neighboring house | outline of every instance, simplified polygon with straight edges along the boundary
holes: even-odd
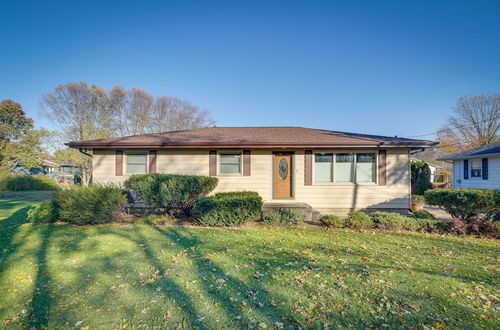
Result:
[[[411,161],[424,162],[428,165],[431,173],[430,178],[430,182],[433,183],[438,182],[439,175],[438,175],[442,169],[443,168],[439,165],[428,162],[417,158],[411,157]]]
[[[306,203],[321,213],[344,213],[358,209],[388,209],[406,212],[410,205],[410,151],[430,147],[434,142],[393,137],[376,136],[297,127],[214,127],[125,137],[72,142],[66,145],[93,154],[93,183],[121,182],[136,173],[169,173],[214,176],[218,177],[219,182],[215,192],[250,190],[258,192],[266,202]]]
[[[43,161],[42,159],[41,168],[47,173],[53,173],[58,171],[60,165],[58,163],[45,159]]]
[[[493,143],[459,153],[437,159],[444,161],[453,161],[453,166],[452,174],[453,176],[453,187],[458,188],[479,188],[500,189],[500,141]]]

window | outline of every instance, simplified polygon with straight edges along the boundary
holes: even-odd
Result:
[[[354,173],[353,169],[354,161],[354,153],[340,153],[336,155],[335,172],[335,182],[354,182]]]
[[[474,159],[472,160],[471,161],[471,177],[481,177],[482,168],[482,164],[480,159]]]
[[[220,154],[220,166],[219,170],[220,174],[241,174],[241,153],[222,153],[224,154]]]
[[[143,153],[139,154],[127,154],[127,173],[131,174],[142,173],[147,173],[147,154]]]
[[[316,153],[315,156],[315,166],[314,170],[315,176],[315,182],[333,182],[333,153]]]
[[[356,182],[375,182],[375,153],[356,153]]]
[[[314,182],[341,182],[372,183],[376,182],[376,153],[316,153],[314,158],[315,162],[314,167]]]

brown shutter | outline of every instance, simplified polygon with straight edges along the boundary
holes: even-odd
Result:
[[[304,167],[304,185],[312,185],[312,150],[305,150]]]
[[[123,176],[123,150],[116,150],[115,153],[115,176]]]
[[[251,150],[243,150],[243,176],[250,176],[251,174]]]
[[[386,163],[386,154],[387,154],[386,150],[379,150],[378,159],[378,184],[381,185],[386,185],[387,183]]]
[[[216,176],[217,174],[217,151],[215,150],[210,150],[209,153],[209,176]]]
[[[149,153],[149,173],[156,173],[157,150],[150,150]]]

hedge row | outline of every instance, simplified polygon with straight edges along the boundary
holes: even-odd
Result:
[[[29,176],[27,175],[4,174],[0,176],[0,191],[52,191],[60,189],[57,183],[54,179],[44,175]]]
[[[376,228],[384,230],[403,230],[426,231],[432,231],[438,228],[440,223],[433,215],[426,211],[418,211],[408,216],[402,216],[396,213],[388,212],[375,212],[368,214],[361,212],[351,212],[346,219],[335,215],[328,215],[324,216],[320,219],[322,223],[329,227],[336,228],[350,228],[358,230]]]
[[[235,192],[219,193],[209,197],[204,197],[197,200],[194,205],[193,213],[196,223],[203,226],[240,226],[251,220],[256,220],[260,218],[261,214],[261,210],[263,202],[261,197],[255,192],[245,191],[243,192]]]

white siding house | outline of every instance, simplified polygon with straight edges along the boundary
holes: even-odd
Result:
[[[438,160],[449,161],[453,161],[453,166],[452,174],[453,178],[453,187],[458,188],[475,188],[500,189],[500,142],[496,142],[481,147],[469,150],[456,154],[441,158]]]

